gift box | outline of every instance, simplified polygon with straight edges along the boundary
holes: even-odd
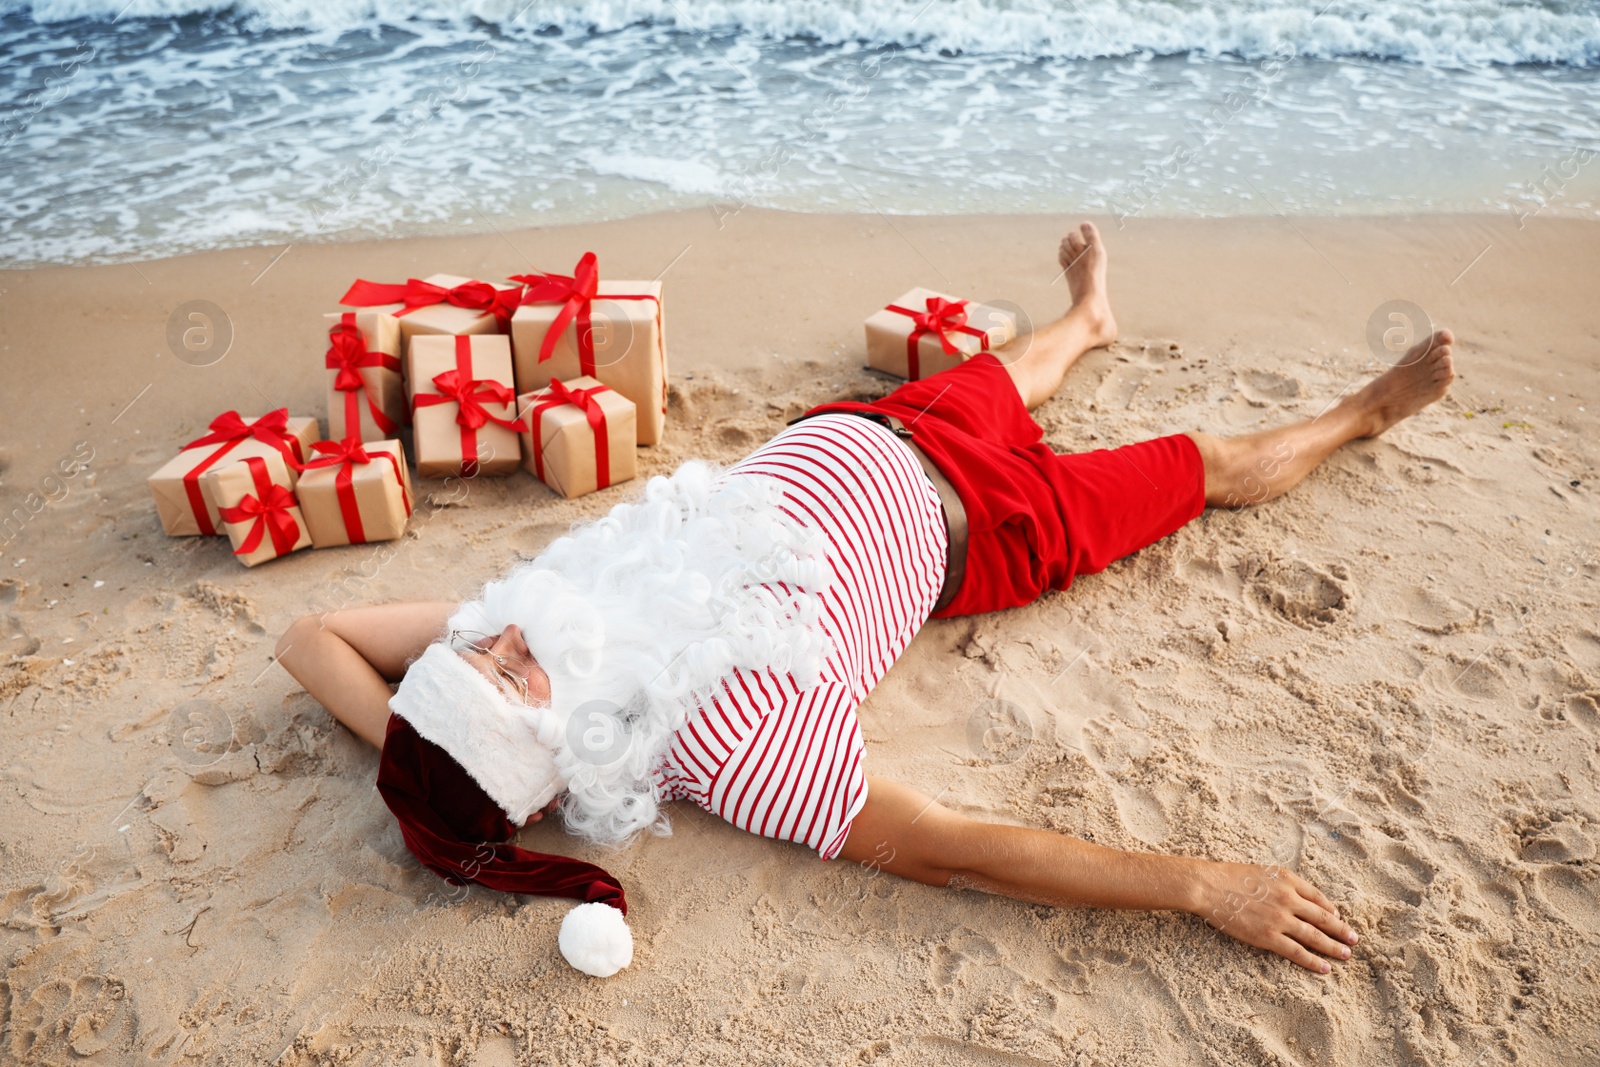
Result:
[[[329,380],[328,438],[339,441],[352,436],[362,441],[379,441],[394,437],[406,419],[406,400],[400,356],[401,325],[394,316],[378,311],[330,313],[329,346],[324,358]]]
[[[637,444],[652,445],[660,441],[665,420],[667,371],[660,281],[601,280],[594,253],[584,253],[571,277],[552,274],[516,275],[511,279],[529,285],[510,323],[518,394],[545,387],[550,381],[586,377],[596,378],[637,405]]]
[[[213,535],[220,532],[220,518],[216,502],[207,495],[202,476],[210,470],[252,457],[281,456],[287,468],[290,488],[294,485],[300,463],[309,454],[310,444],[320,437],[315,418],[288,417],[286,409],[280,409],[251,421],[230,410],[211,421],[209,433],[185,445],[178,455],[147,478],[164,531],[171,536]]]
[[[311,545],[304,518],[291,484],[292,470],[279,454],[256,456],[208,471],[202,478],[217,503],[224,528],[233,546],[235,556],[245,565],[252,567]]]
[[[413,410],[415,460],[419,477],[502,475],[516,471],[521,461],[520,433],[526,425],[513,417],[515,400],[510,349],[508,339],[502,335],[415,336],[411,352],[416,377]]]
[[[979,352],[994,349],[1014,339],[1017,328],[1014,313],[989,305],[976,305],[923,288],[915,288],[865,320],[868,366],[908,380],[917,380],[956,366]]]
[[[437,274],[424,279],[410,279],[404,284],[376,283],[358,279],[339,302],[347,306],[368,308],[397,319],[401,332],[401,358],[408,402],[415,393],[415,377],[412,373],[410,351],[412,337],[427,335],[471,335],[509,332],[511,318],[522,293],[521,284],[500,289],[481,281],[452,275]]]
[[[410,481],[403,448],[398,440],[364,442],[349,439],[314,443],[314,454],[301,474],[296,492],[313,547],[322,548],[397,539],[403,536],[413,505]]]
[[[519,396],[519,408],[530,429],[524,436],[526,457],[523,467],[569,499],[636,477],[636,406],[631,400],[592,377],[579,377],[566,382],[552,381],[545,388]]]

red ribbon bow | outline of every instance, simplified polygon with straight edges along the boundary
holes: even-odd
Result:
[[[300,527],[289,510],[299,505],[295,494],[286,487],[273,482],[263,459],[259,457],[248,457],[243,461],[250,471],[256,490],[255,495],[246,495],[237,506],[219,508],[222,519],[230,524],[254,520],[252,527],[234,554],[246,555],[258,549],[266,533],[271,536],[275,557],[288,554],[300,539]]]
[[[937,335],[945,355],[956,355],[960,351],[950,338],[949,333],[956,332],[979,338],[982,352],[989,349],[989,339],[986,331],[967,325],[967,300],[952,301],[938,296],[926,298],[926,311],[919,311],[889,304],[887,310],[911,317],[915,326],[907,338],[908,380],[920,380],[919,344],[922,337],[929,334]]]
[[[390,462],[394,469],[396,481],[400,488],[407,516],[412,513],[412,505],[407,493],[404,474],[394,453],[386,450],[368,453],[359,439],[347,438],[341,441],[318,441],[311,446],[319,455],[305,464],[305,469],[339,467],[335,480],[336,493],[345,527],[351,544],[366,543],[365,534],[353,488],[353,472],[355,466],[368,464],[381,458]]]
[[[510,280],[522,283],[529,287],[521,296],[520,305],[555,303],[562,305],[541,343],[538,362],[542,363],[552,357],[556,343],[568,324],[576,320],[576,342],[578,351],[580,374],[593,377],[596,372],[592,317],[592,304],[597,295],[599,278],[596,254],[587,251],[580,257],[572,276],[542,273],[510,276]],[[651,300],[657,303],[658,335],[660,310],[659,298],[651,294],[607,294],[607,300]]]
[[[471,375],[471,337],[459,335],[455,337],[456,368],[433,377],[436,394],[416,393],[413,397],[413,409],[449,403],[457,403],[456,421],[461,428],[462,477],[474,477],[477,472],[477,430],[491,422],[517,433],[527,429],[520,418],[510,420],[494,415],[485,409],[484,401],[506,404],[514,404],[515,396],[511,389],[503,383],[490,379],[474,379]]]
[[[595,395],[610,390],[606,385],[598,385],[583,389],[570,389],[561,381],[553,379],[544,390],[548,398],[538,402],[528,411],[536,476],[544,480],[543,447],[540,423],[543,412],[548,409],[569,404],[580,408],[585,414],[594,435],[598,490],[610,486],[609,440],[605,413]]]
[[[182,476],[184,488],[201,533],[209,535],[217,534],[199,486],[200,475],[241,442],[253,438],[277,448],[290,468],[297,471],[301,469],[302,449],[298,438],[287,435],[288,408],[281,408],[260,417],[252,422],[246,422],[237,411],[230,410],[214,418],[209,425],[211,432],[184,445],[183,449],[220,445],[217,450]]]
[[[330,345],[325,357],[325,367],[337,370],[333,388],[345,395],[345,432],[347,437],[359,437],[359,411],[358,392],[365,392],[369,412],[374,423],[383,434],[393,436],[398,426],[382,411],[360,372],[362,368],[379,367],[399,373],[402,365],[396,357],[366,349],[364,340],[356,326],[354,313],[345,313],[329,331]]]
[[[404,316],[420,308],[445,303],[458,307],[478,310],[483,314],[494,314],[500,333],[508,332],[510,319],[519,303],[521,287],[499,290],[485,282],[471,281],[452,287],[445,287],[412,277],[405,284],[379,283],[358,279],[339,302],[348,306],[365,307],[397,303],[405,305],[396,315]]]

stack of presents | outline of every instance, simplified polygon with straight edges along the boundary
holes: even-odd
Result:
[[[636,477],[636,448],[660,442],[666,414],[666,355],[661,282],[601,279],[594,253],[586,253],[571,274],[513,275],[505,287],[447,274],[393,284],[358,280],[341,299],[347,310],[326,314],[327,438],[314,417],[292,417],[284,407],[252,419],[228,410],[148,479],[164,530],[171,536],[226,534],[239,560],[249,567],[297,551],[395,539],[403,536],[414,502],[411,468],[425,479],[507,476],[522,468],[566,498],[580,496]],[[868,365],[903,378],[926,377],[1015,336],[1013,317],[917,288],[866,320]]]

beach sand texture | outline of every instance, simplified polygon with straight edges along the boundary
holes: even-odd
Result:
[[[0,1061],[34,1064],[764,1064],[1571,1065],[1600,1058],[1600,559],[1598,223],[1480,216],[1409,219],[1105,220],[1122,341],[1087,357],[1037,417],[1057,450],[1084,450],[1191,428],[1230,433],[1315,414],[1378,367],[1365,336],[1374,309],[1403,298],[1456,331],[1459,379],[1448,398],[1380,439],[1346,448],[1291,495],[1253,511],[1212,511],[1171,538],[1024,610],[930,624],[861,710],[871,772],[903,779],[961,811],[1078,834],[1104,844],[1290,865],[1335,899],[1363,936],[1353,960],[1322,979],[1181,916],[1058,910],[901,881],[743,833],[683,803],[672,808],[674,833],[605,854],[542,824],[520,840],[602,861],[627,886],[635,965],[605,982],[576,977],[555,951],[563,902],[453,889],[417,865],[373,786],[377,759],[270,661],[274,639],[298,614],[348,603],[467,597],[510,562],[639,490],[640,482],[567,502],[522,473],[450,494],[423,480],[410,533],[394,544],[310,552],[245,571],[222,539],[164,538],[143,480],[220,410],[325,416],[320,319],[355,275],[387,280],[442,271],[490,278],[595,252],[613,277],[666,276],[671,407],[665,444],[640,452],[642,478],[694,457],[733,462],[815,401],[885,393],[893,383],[863,370],[861,319],[913,283],[1020,308],[1037,322],[1065,307],[1053,249],[1068,219],[803,216],[751,210],[721,221],[705,211],[487,236],[208,252],[172,260],[4,272],[0,354],[8,405],[0,464],[5,515],[28,512],[0,552],[0,945]],[[232,321],[232,350],[209,367],[180,362],[165,341],[169,313],[195,299],[214,301]],[[59,461],[88,451],[87,469],[50,481]],[[985,733],[992,712],[1016,728]]]

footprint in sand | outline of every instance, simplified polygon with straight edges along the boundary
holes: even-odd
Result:
[[[1600,730],[1600,691],[1583,691],[1569,694],[1565,700],[1566,718],[1591,731]]]
[[[23,584],[15,579],[0,579],[0,655],[11,657],[25,657],[37,654],[42,643],[30,634],[16,615],[12,613]]]
[[[1386,896],[1401,900],[1413,907],[1419,906],[1427,889],[1435,879],[1432,866],[1410,846],[1402,842],[1392,841],[1374,852],[1370,869]]]
[[[1149,373],[1127,365],[1117,365],[1108,370],[1097,385],[1089,408],[1090,412],[1115,412],[1129,409],[1149,385]]]
[[[1061,957],[1059,977],[1066,992],[1076,995],[1086,995],[1093,992],[1096,981],[1109,975],[1116,984],[1125,983],[1128,974],[1148,974],[1148,963],[1115,949],[1086,946],[1070,947]]]
[[[1274,406],[1306,395],[1304,384],[1298,379],[1271,371],[1258,369],[1245,369],[1236,375],[1236,388],[1252,407]]]
[[[132,1044],[137,1030],[134,1012],[122,981],[100,974],[87,974],[74,979],[51,978],[26,995],[19,989],[12,994],[18,1004],[11,1022],[10,1051],[19,1057],[17,1062],[54,1063],[107,1054],[132,1053]]]
[[[1336,623],[1348,615],[1355,604],[1355,587],[1347,568],[1337,562],[1322,569],[1298,558],[1284,559],[1271,555],[1265,556],[1249,555],[1238,564],[1237,570],[1253,600],[1287,621],[1312,629]]]
[[[964,987],[970,984],[975,974],[993,971],[1000,968],[1000,954],[993,942],[979,934],[969,933],[953,938],[934,947],[929,979],[936,989],[948,990],[958,985]]]
[[[717,444],[731,448],[744,449],[753,448],[758,442],[759,433],[746,423],[739,420],[724,420],[711,427],[710,432],[712,438]]]
[[[1538,811],[1522,815],[1514,825],[1517,837],[1517,853],[1523,861],[1540,864],[1580,864],[1594,858],[1596,849],[1594,841],[1580,820],[1565,814]]]

